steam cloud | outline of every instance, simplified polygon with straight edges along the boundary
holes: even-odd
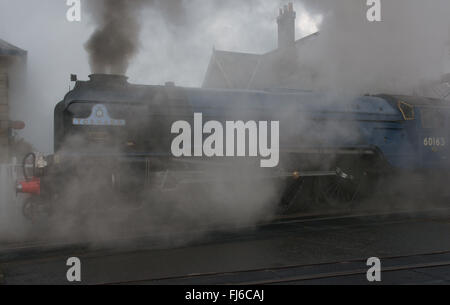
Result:
[[[301,66],[310,72],[308,79],[299,80],[312,89],[331,89],[359,94],[370,93],[381,93],[421,94],[420,88],[431,81],[439,80],[442,75],[450,71],[445,71],[444,61],[449,61],[450,21],[447,15],[450,10],[450,2],[445,0],[436,0],[431,3],[418,0],[381,1],[382,22],[369,23],[366,18],[367,7],[366,1],[350,0],[330,1],[332,0],[318,1],[304,0],[305,8],[311,13],[319,13],[323,15],[323,23],[320,27],[320,38],[306,47],[300,59]]]
[[[422,94],[421,88],[430,82],[439,80],[446,71],[443,63],[448,52],[450,22],[446,15],[450,8],[450,3],[445,0],[437,0],[431,5],[419,0],[381,1],[382,23],[369,23],[366,18],[367,6],[365,1],[355,0],[331,1],[298,0],[294,3],[299,21],[297,32],[302,32],[299,26],[302,16],[309,16],[309,20],[321,20],[321,24],[309,27],[320,28],[320,38],[301,47],[298,62],[300,74],[292,77],[290,87],[315,90],[331,90],[357,94],[380,93]],[[230,15],[238,6],[241,13],[252,19],[273,17],[266,22],[274,28],[272,40],[276,41],[275,20],[277,9],[288,1],[268,1],[254,0],[244,2],[232,0],[226,2],[214,1],[206,3],[196,0],[191,1],[173,0],[169,1],[151,0],[123,1],[116,0],[90,1],[88,7],[97,28],[85,46],[89,54],[92,72],[124,74],[135,55],[141,69],[159,70],[158,74],[168,75],[167,79],[175,77],[165,69],[174,70],[176,66],[192,76],[178,76],[190,79],[194,75],[200,76],[197,59],[180,57],[180,50],[186,56],[201,52],[199,44],[204,48],[205,38],[211,30],[225,22],[223,14]],[[257,52],[259,42],[255,41],[255,51],[245,46],[238,47],[234,41],[242,41],[241,37],[228,37],[228,32],[216,32],[215,36],[222,49]],[[141,10],[151,18],[158,18],[158,22],[141,18]],[[167,50],[165,59],[156,53],[162,48]],[[139,40],[141,30],[152,37]],[[242,28],[233,35],[245,36],[246,29]],[[138,55],[141,45],[145,52],[145,63],[143,54]],[[159,41],[159,47],[155,49],[155,38]],[[148,31],[147,27],[158,27]],[[172,51],[174,44],[178,52]]]

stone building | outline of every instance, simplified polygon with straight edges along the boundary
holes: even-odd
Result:
[[[12,128],[16,127],[10,119],[10,110],[13,102],[11,96],[10,88],[14,85],[17,85],[11,83],[17,80],[16,76],[25,70],[27,56],[27,52],[5,41],[0,39],[0,163],[8,162]]]
[[[292,3],[290,3],[280,10],[277,20],[278,28],[278,48],[264,54],[255,54],[214,50],[206,73],[202,87],[207,88],[236,89],[256,89],[279,88],[302,89],[309,87],[308,83],[312,78],[308,73],[308,69],[303,69],[298,59],[311,43],[319,37],[318,32],[300,39],[296,40],[296,25],[295,27],[296,14]]]

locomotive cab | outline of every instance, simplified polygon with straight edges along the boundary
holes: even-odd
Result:
[[[402,96],[396,96],[388,98],[392,102],[396,101],[403,118],[403,125],[406,132],[405,137],[411,145],[410,151],[408,152],[411,162],[406,168],[424,171],[433,171],[444,172],[450,170],[450,151],[448,146],[450,133],[449,127],[450,111],[450,105],[447,101],[436,99],[420,97]]]

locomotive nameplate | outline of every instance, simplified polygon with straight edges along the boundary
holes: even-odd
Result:
[[[81,126],[85,125],[90,126],[126,126],[126,121],[122,119],[115,119],[111,118],[105,106],[101,104],[93,106],[91,114],[88,118],[74,118],[72,122],[74,126]]]

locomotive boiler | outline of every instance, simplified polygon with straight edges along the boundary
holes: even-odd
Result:
[[[368,96],[344,96],[327,93],[280,89],[255,91],[199,89],[178,87],[171,83],[161,86],[134,85],[128,82],[126,76],[92,74],[89,81],[77,81],[75,87],[56,106],[54,112],[54,154],[49,156],[30,154],[25,161],[25,180],[18,182],[18,191],[31,194],[24,207],[25,215],[33,215],[38,205],[50,206],[48,210],[58,207],[58,199],[75,180],[92,179],[103,182],[101,192],[126,194],[126,202],[139,199],[142,190],[154,188],[175,190],[180,184],[201,183],[206,185],[226,172],[226,179],[260,179],[282,181],[278,201],[279,207],[286,207],[304,191],[303,184],[307,178],[313,181],[311,187],[315,201],[344,203],[353,201],[360,196],[370,194],[379,179],[393,172],[424,172],[447,173],[450,166],[449,136],[448,119],[450,115],[450,106],[444,101],[427,98],[389,95]],[[178,135],[173,128],[175,122],[184,122],[191,126],[190,137],[185,139],[183,145],[192,153],[178,154],[173,151],[174,141]],[[276,166],[262,167],[261,160],[272,156],[262,154],[261,141],[277,155]],[[216,153],[207,153],[197,150],[213,132],[216,133],[215,143],[209,146]],[[200,114],[202,122],[215,122],[214,128],[195,122]],[[271,133],[270,122],[278,122],[278,134]],[[233,132],[232,140],[227,143],[225,131]],[[234,122],[235,129],[225,130],[228,122]],[[243,135],[234,134],[240,128]]]

